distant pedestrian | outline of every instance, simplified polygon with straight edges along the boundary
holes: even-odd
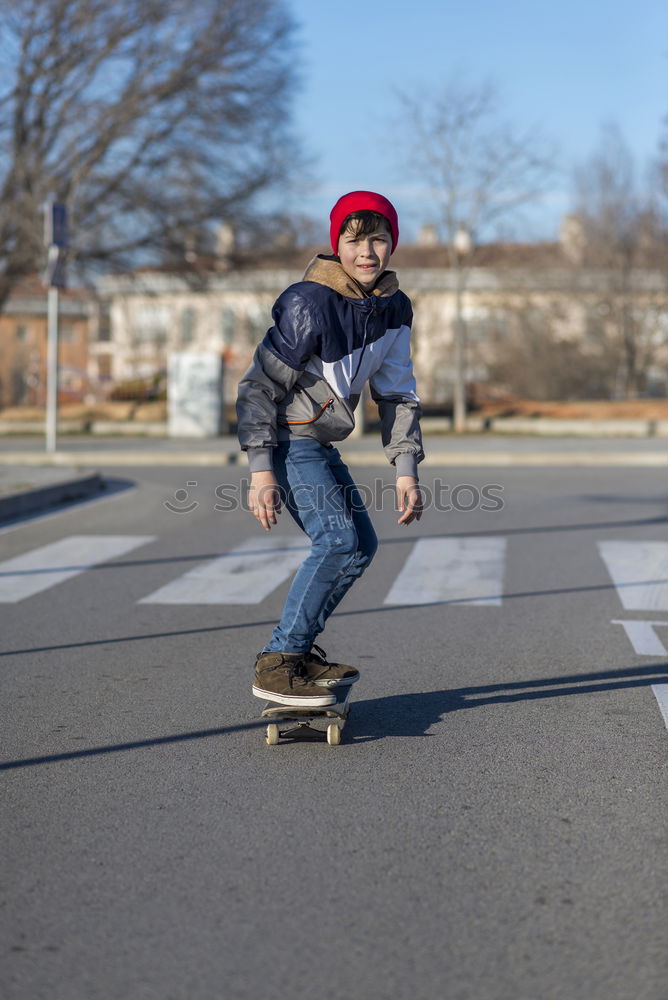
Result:
[[[353,684],[360,676],[356,667],[329,662],[315,640],[325,627],[326,620],[373,558],[378,544],[374,529],[351,475],[332,442],[344,440],[355,427],[354,411],[367,380],[380,413],[382,441],[389,461],[394,465],[401,525],[421,518],[422,500],[417,474],[417,463],[424,457],[419,423],[420,411],[410,355],[411,301],[399,288],[396,274],[386,269],[399,236],[397,213],[386,197],[369,191],[354,191],[339,198],[330,215],[332,255],[319,254],[309,263],[303,280],[288,287],[277,300],[272,311],[273,323],[255,353],[253,362],[239,384],[237,405],[239,441],[248,454],[251,477],[248,505],[266,531],[276,524],[283,496],[289,513],[311,540],[311,550],[292,582],[278,626],[256,659],[252,694],[282,704],[315,707],[334,703],[333,686]]]

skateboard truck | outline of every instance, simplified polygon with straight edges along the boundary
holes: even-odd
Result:
[[[338,746],[341,741],[341,734],[350,712],[349,703],[352,685],[339,686],[336,692],[338,701],[327,706],[316,708],[303,708],[296,706],[279,705],[268,701],[262,712],[262,718],[269,720],[266,729],[265,742],[269,745],[277,745],[281,738],[294,740],[315,741],[325,735],[329,746]],[[319,719],[330,720],[325,730],[310,724]],[[289,721],[297,724],[283,730],[279,727],[279,721]]]

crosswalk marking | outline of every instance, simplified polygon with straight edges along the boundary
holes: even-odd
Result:
[[[668,728],[668,684],[656,684],[652,686],[652,690],[657,700],[662,717],[667,728]]]
[[[668,652],[655,631],[654,627],[668,625],[668,622],[658,621],[630,620],[612,620],[610,624],[619,624],[623,626],[636,654],[640,655],[659,656],[666,656]]]
[[[383,603],[413,605],[445,602],[501,606],[507,540],[502,537],[461,537],[421,538],[413,544],[404,565],[393,582]],[[273,533],[259,539],[247,539],[224,555],[205,562],[143,598],[140,603],[192,604],[241,603],[257,604],[290,577],[308,552],[308,543],[299,536],[278,536]],[[15,603],[62,582],[89,569],[155,540],[155,536],[101,535],[73,535],[0,563],[0,603]],[[668,611],[668,542],[626,541],[598,541],[598,551],[612,579],[624,609]],[[642,636],[643,647],[658,656],[660,641],[651,630]],[[654,620],[648,623],[621,623],[629,631],[665,624]]]
[[[304,559],[310,546],[292,536],[277,536],[272,533],[261,540],[251,539],[244,541],[225,555],[201,564],[142,599],[139,603],[158,604],[258,604],[291,575]]]
[[[598,542],[598,549],[612,579],[623,607],[628,610],[668,611],[668,542],[650,541],[625,541],[607,540]]]
[[[443,538],[420,539],[416,542],[385,599],[384,604],[413,605],[446,602],[461,604],[490,605],[498,606],[502,604],[503,579],[507,539],[499,537],[451,537]]]
[[[67,537],[14,558],[0,562],[0,603],[16,603],[75,576],[87,570],[155,540],[155,536],[77,535]]]
[[[457,537],[420,538],[413,543],[407,558],[385,597],[384,604],[413,606],[437,604],[501,606],[507,542],[506,537]],[[245,540],[225,554],[201,563],[137,602],[158,605],[258,605],[299,567],[309,550],[309,542],[296,535],[281,536],[273,534]],[[0,603],[16,603],[156,540],[156,536],[132,535],[72,535],[0,563]],[[598,541],[597,549],[610,575],[624,609],[668,611],[668,542],[626,541]],[[668,621],[649,616],[645,619],[614,619],[612,624],[621,625],[638,656],[666,656],[666,647],[656,630],[668,626]],[[668,683],[650,684],[664,722],[668,728]]]

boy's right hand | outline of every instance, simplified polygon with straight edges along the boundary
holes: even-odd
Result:
[[[249,509],[266,531],[271,530],[271,525],[277,524],[277,516],[281,511],[281,505],[279,488],[273,473],[269,471],[252,473],[248,496]]]

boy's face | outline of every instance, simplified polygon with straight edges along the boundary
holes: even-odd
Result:
[[[367,236],[356,236],[360,224],[352,219],[347,228],[339,238],[338,253],[344,271],[357,282],[364,290],[371,290],[389,262],[392,249],[392,241],[389,225],[383,225]]]

